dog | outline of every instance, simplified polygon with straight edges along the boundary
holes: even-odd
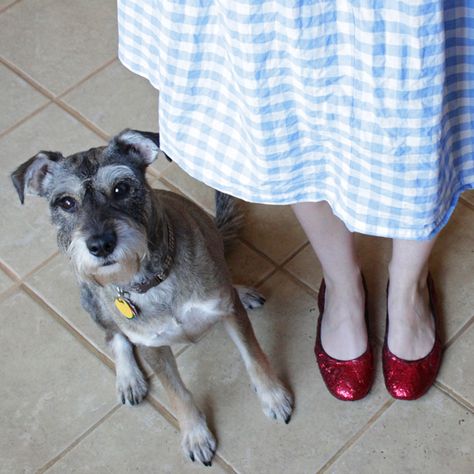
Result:
[[[52,222],[56,226],[58,247],[69,257],[79,282],[82,306],[105,332],[107,341],[111,348],[116,368],[116,388],[119,401],[128,405],[139,404],[147,394],[147,382],[134,356],[134,346],[145,346],[144,357],[156,371],[176,412],[182,437],[182,448],[188,457],[210,467],[216,449],[216,441],[192,396],[180,377],[170,345],[177,343],[194,343],[218,321],[222,321],[230,337],[240,352],[252,384],[266,416],[289,423],[293,407],[293,397],[276,376],[255,336],[246,310],[263,304],[263,298],[254,290],[233,285],[225,259],[225,245],[234,239],[242,219],[236,199],[216,191],[216,216],[214,220],[195,203],[173,192],[151,189],[145,178],[146,168],[160,155],[159,134],[125,129],[104,146],[94,148],[65,157],[59,152],[41,151],[16,169],[11,176],[22,205],[27,193],[48,199]]]

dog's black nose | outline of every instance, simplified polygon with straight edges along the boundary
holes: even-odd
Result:
[[[111,254],[115,250],[117,240],[115,232],[109,231],[99,235],[94,235],[88,238],[86,242],[87,247],[92,255],[99,257],[105,257]]]

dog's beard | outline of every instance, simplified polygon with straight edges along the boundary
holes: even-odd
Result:
[[[117,285],[124,285],[132,281],[133,277],[139,272],[142,261],[146,258],[148,251],[147,239],[144,230],[131,226],[127,223],[120,221],[115,221],[114,226],[117,238],[117,245],[113,252],[105,258],[93,256],[89,251],[86,244],[87,237],[83,235],[80,231],[75,233],[67,252],[72,262],[79,279],[84,280],[93,281],[102,285],[112,284]]]

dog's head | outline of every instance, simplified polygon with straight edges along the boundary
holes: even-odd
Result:
[[[148,251],[147,231],[151,208],[150,189],[145,180],[145,168],[155,160],[159,152],[159,135],[147,132],[140,132],[127,129],[112,139],[107,146],[95,148],[66,157],[57,152],[40,152],[23,164],[11,174],[12,180],[22,204],[26,194],[40,195],[48,200],[52,219],[57,228],[58,246],[70,257],[78,275],[82,279],[95,281],[101,284],[123,284],[128,282],[137,272]]]

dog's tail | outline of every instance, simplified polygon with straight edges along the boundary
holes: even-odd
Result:
[[[220,233],[221,233],[224,243],[225,250],[228,251],[237,238],[243,226],[245,219],[245,214],[243,209],[242,202],[234,197],[216,190],[215,196],[216,212],[215,222]]]

